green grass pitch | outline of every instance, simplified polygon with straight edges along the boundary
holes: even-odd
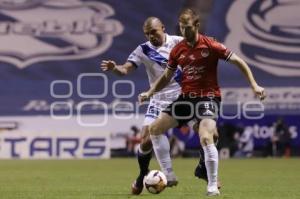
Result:
[[[197,159],[174,159],[174,168],[179,180],[178,186],[174,188],[168,188],[158,195],[153,195],[144,190],[141,196],[130,196],[130,186],[137,173],[137,162],[133,159],[111,159],[109,160],[0,160],[0,199],[129,199],[152,199],[156,198],[167,199],[195,199],[206,198],[205,193],[206,184],[193,176],[193,172],[194,168],[197,163]],[[300,199],[300,159],[231,159],[231,160],[221,160],[219,172],[222,183],[221,196],[216,198],[233,199]],[[156,161],[152,161],[151,168],[154,169],[158,168]]]

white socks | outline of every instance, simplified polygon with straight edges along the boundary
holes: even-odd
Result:
[[[216,146],[213,144],[209,144],[211,145],[204,146],[203,148],[205,156],[205,163],[207,171],[208,181],[208,188],[213,187],[217,187],[218,166],[218,152]]]
[[[158,162],[162,171],[166,176],[168,181],[171,181],[176,180],[176,177],[173,171],[171,159],[170,154],[170,146],[168,138],[164,135],[150,135],[150,136],[155,154]]]

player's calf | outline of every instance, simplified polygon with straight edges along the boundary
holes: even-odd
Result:
[[[138,195],[142,192],[144,185],[143,186],[143,181],[144,177],[148,174],[150,161],[152,157],[152,144],[150,139],[148,135],[148,140],[143,139],[142,142],[139,147],[137,157],[139,165],[140,171],[139,175],[138,176],[134,182],[133,182],[131,187],[131,191],[133,195]],[[148,149],[148,151],[145,151],[145,149]]]
[[[144,177],[148,174],[149,170],[149,165],[152,155],[152,150],[145,154],[140,151],[140,149],[139,148],[138,155],[138,161],[140,169],[140,173],[136,179],[133,183],[131,189],[132,194],[137,195],[138,195],[142,192],[144,185],[143,186],[143,181]]]

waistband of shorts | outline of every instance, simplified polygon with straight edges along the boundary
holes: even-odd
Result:
[[[181,93],[180,96],[184,98],[192,98],[190,99],[195,98],[204,98],[213,99],[217,99],[221,100],[221,97],[220,96],[210,95],[202,95],[194,92],[191,92],[187,93]]]

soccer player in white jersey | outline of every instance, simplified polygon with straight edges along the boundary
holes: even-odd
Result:
[[[170,150],[168,138],[164,135],[149,137],[149,125],[157,118],[161,111],[177,98],[180,92],[179,79],[180,81],[180,71],[178,71],[166,88],[159,92],[151,98],[148,107],[145,117],[142,130],[142,141],[139,147],[137,156],[140,169],[140,174],[132,185],[132,194],[137,195],[141,193],[143,189],[143,178],[148,173],[150,160],[152,156],[152,148],[154,149],[160,166],[168,181],[168,186],[172,186],[177,185],[177,179],[173,171],[170,154],[161,154],[160,150]],[[182,37],[165,34],[165,27],[159,19],[155,17],[148,17],[144,23],[143,30],[148,41],[140,45],[131,53],[126,62],[122,65],[117,65],[113,60],[103,60],[101,64],[101,69],[104,71],[111,71],[116,74],[121,76],[126,75],[133,71],[139,66],[143,64],[146,68],[147,73],[150,85],[152,85],[164,71],[168,60],[171,49],[182,40]]]

